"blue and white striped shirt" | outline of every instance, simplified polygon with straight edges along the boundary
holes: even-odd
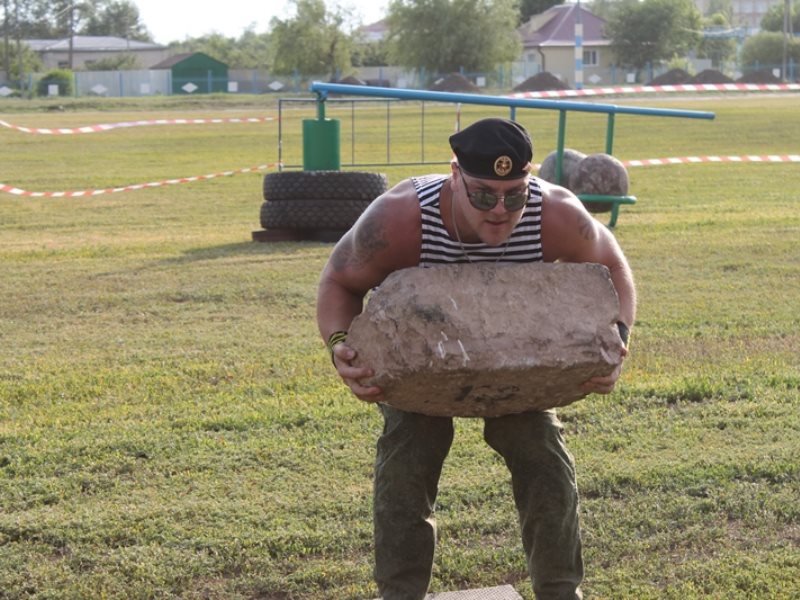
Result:
[[[542,192],[535,177],[529,177],[530,196],[521,219],[512,231],[508,243],[495,247],[482,243],[463,243],[463,250],[457,240],[451,239],[444,225],[440,210],[440,195],[442,187],[449,177],[444,175],[429,175],[411,178],[421,204],[422,228],[421,253],[419,266],[426,267],[435,265],[474,262],[526,263],[542,261],[541,230]]]

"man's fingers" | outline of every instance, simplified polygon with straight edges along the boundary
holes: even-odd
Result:
[[[354,395],[355,395],[360,399],[367,402],[379,402],[381,399],[381,388],[374,386],[363,386],[357,381],[351,381],[345,380],[345,382],[350,388]]]
[[[361,383],[361,380],[374,376],[374,372],[369,367],[354,367],[348,362],[355,358],[356,352],[344,343],[340,343],[333,347],[334,364],[339,375],[345,383],[357,397],[364,401],[371,402],[376,402],[380,401],[381,389],[375,386],[366,386]]]
[[[355,351],[343,343],[339,343],[334,346],[332,350],[334,356],[337,361],[348,362],[355,357]]]

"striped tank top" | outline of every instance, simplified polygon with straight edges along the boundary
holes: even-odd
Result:
[[[542,192],[535,177],[530,177],[529,182],[530,197],[519,222],[512,231],[508,243],[495,247],[482,243],[464,243],[462,249],[457,240],[451,239],[444,225],[440,211],[440,193],[444,184],[450,177],[445,175],[429,175],[411,178],[421,204],[421,251],[419,267],[427,267],[435,265],[474,262],[528,263],[542,261],[541,230]]]

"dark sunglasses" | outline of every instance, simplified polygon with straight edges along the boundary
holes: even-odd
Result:
[[[524,192],[518,192],[506,195],[498,196],[492,193],[481,190],[470,192],[465,181],[461,168],[459,167],[460,177],[462,181],[468,198],[472,206],[478,210],[483,211],[489,211],[495,208],[502,196],[504,208],[508,212],[514,212],[520,210],[527,204],[529,197],[529,186],[526,184]]]

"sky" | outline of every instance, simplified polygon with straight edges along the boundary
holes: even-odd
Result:
[[[181,41],[189,37],[195,37],[214,32],[222,34],[227,37],[238,37],[253,23],[257,33],[266,31],[271,17],[277,17],[283,19],[294,17],[294,5],[287,0],[224,0],[224,2],[213,2],[193,0],[132,0],[139,10],[141,22],[145,25],[157,43],[166,44],[172,41]],[[337,4],[343,8],[352,9],[355,16],[360,17],[362,24],[370,24],[384,17],[388,0],[340,0]],[[332,9],[336,3],[326,0],[326,5]]]

